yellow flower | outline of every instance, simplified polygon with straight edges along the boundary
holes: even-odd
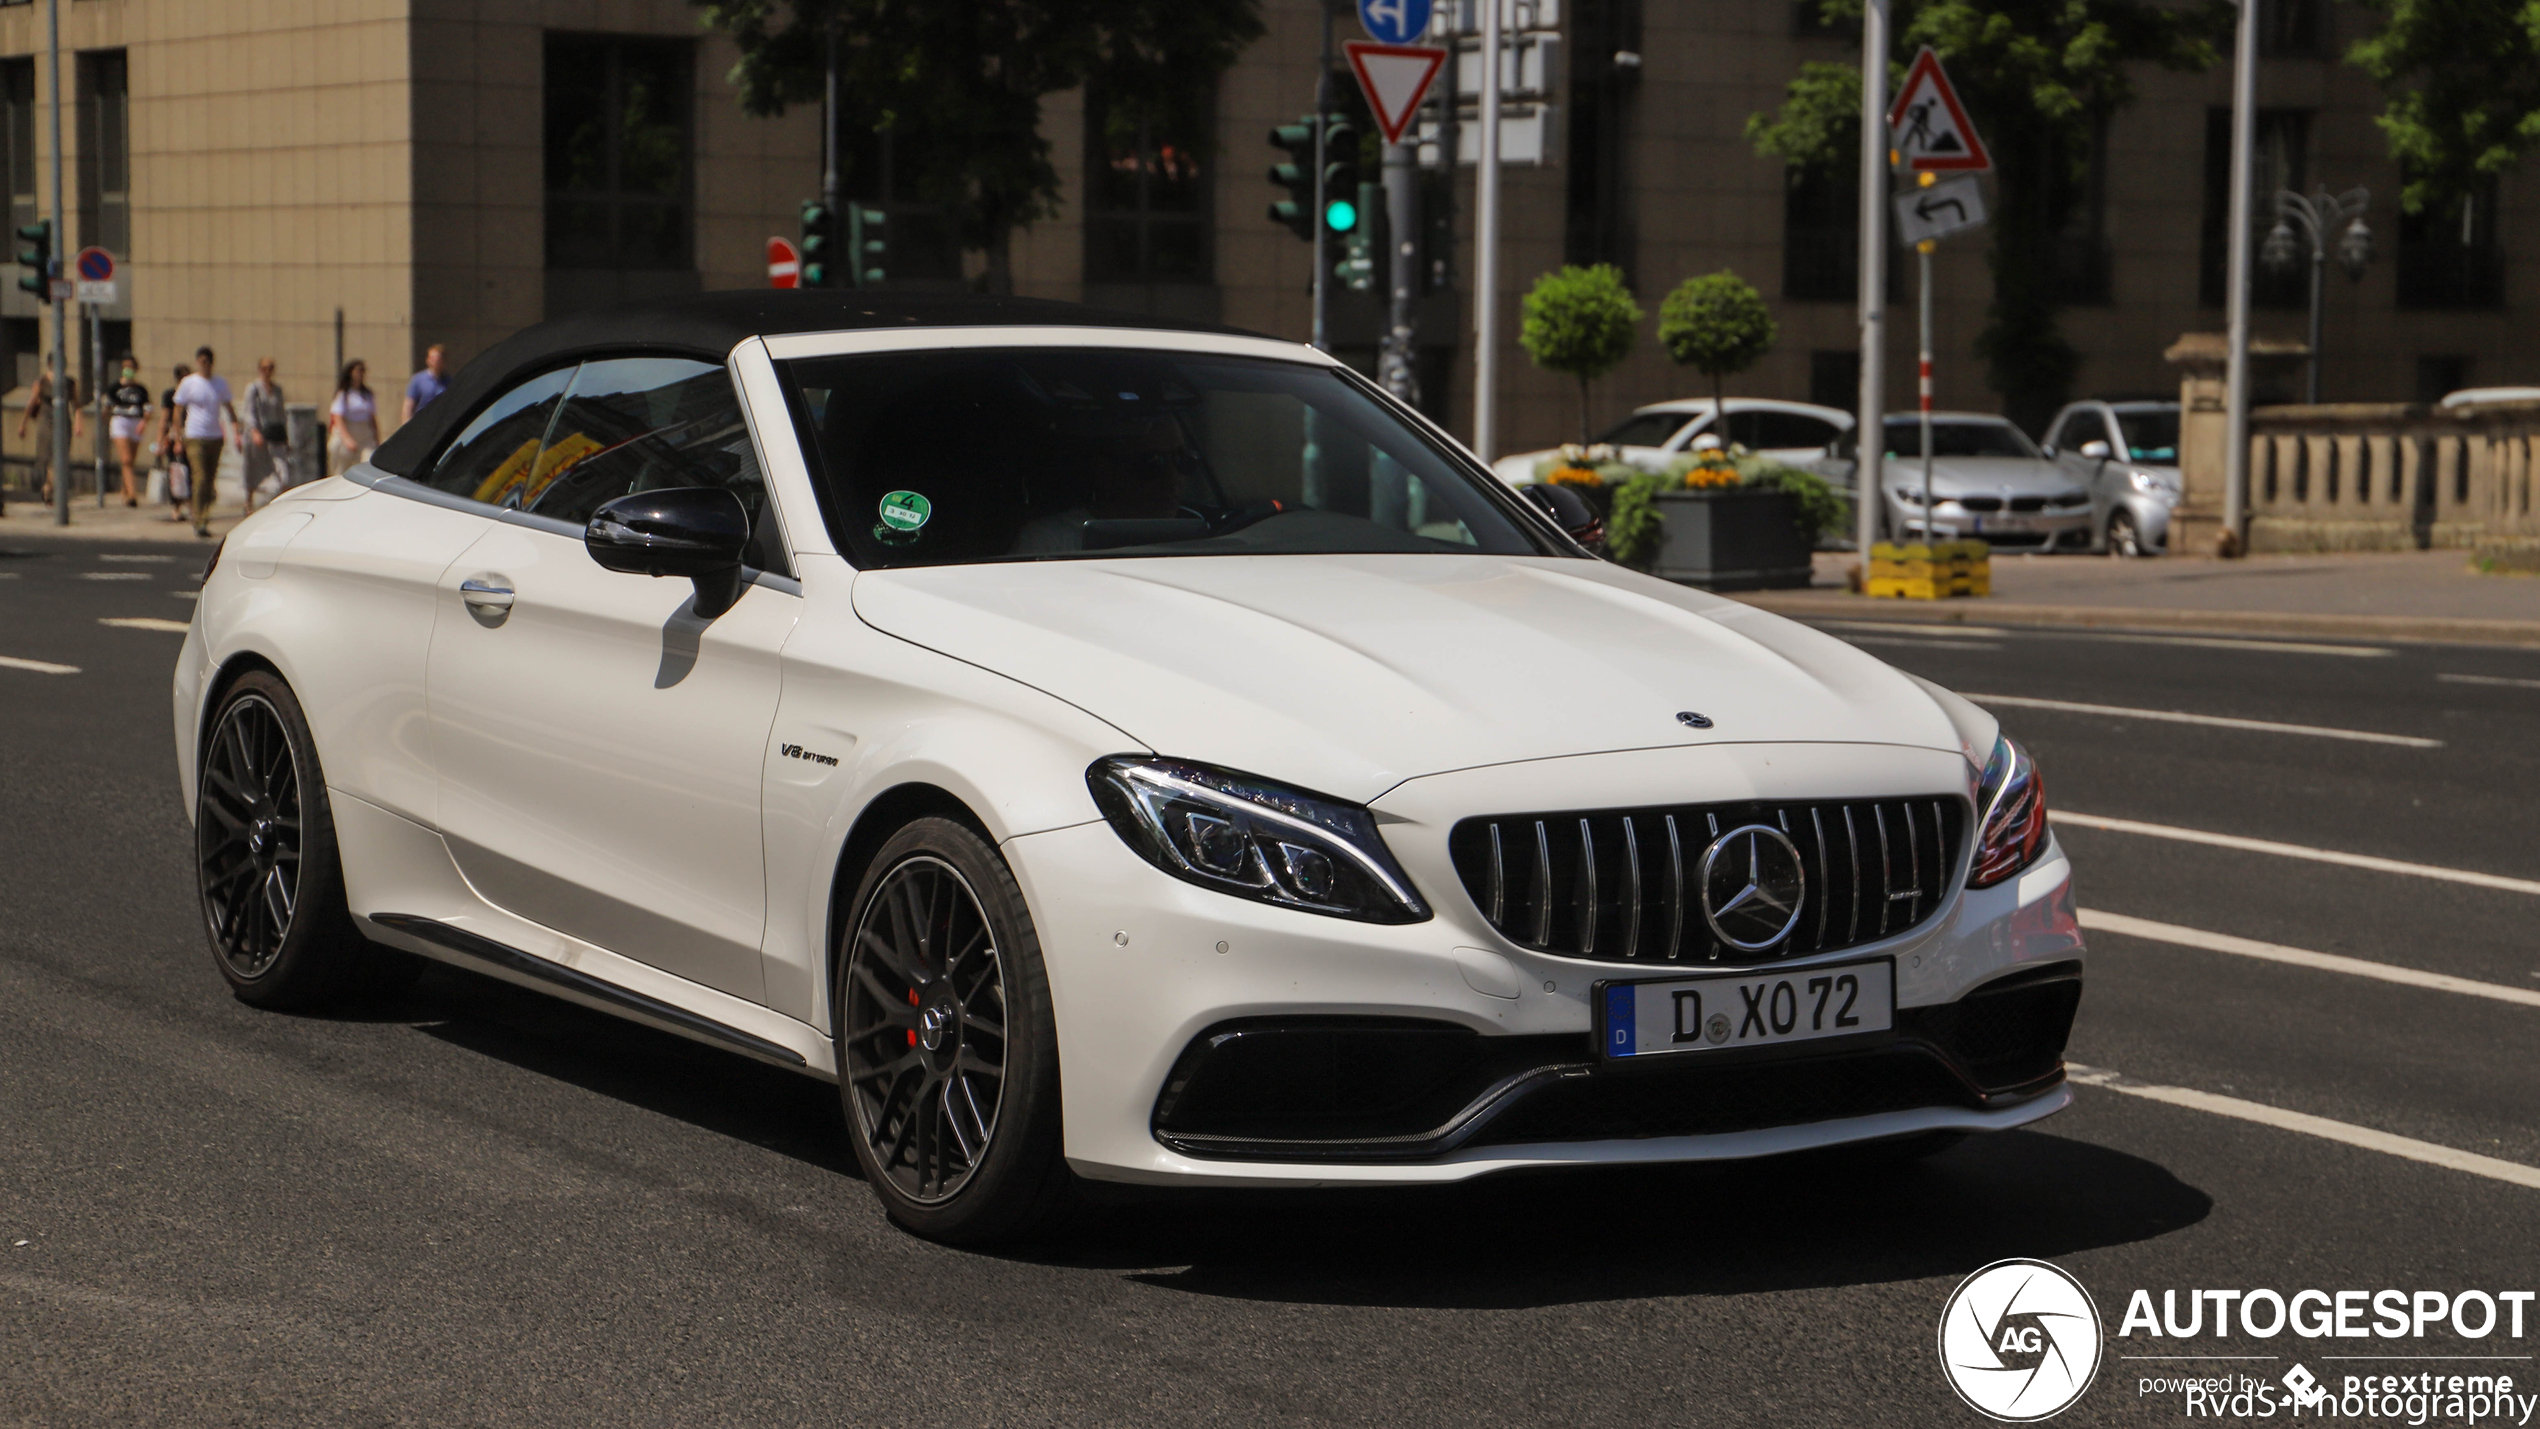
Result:
[[[1602,479],[1592,470],[1580,467],[1562,467],[1551,470],[1545,477],[1547,483],[1556,485],[1597,487],[1603,484]]]

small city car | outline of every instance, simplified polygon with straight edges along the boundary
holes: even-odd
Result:
[[[294,488],[231,531],[208,573],[174,680],[174,726],[216,966],[249,1004],[307,1006],[435,958],[839,1085],[855,1156],[890,1215],[923,1235],[970,1242],[1021,1233],[1094,1181],[1231,1186],[1431,1184],[1520,1169],[1739,1158],[1854,1142],[1891,1156],[2038,1120],[2068,1103],[2061,1058],[2084,968],[2069,878],[2030,758],[1978,707],[1798,623],[1599,561],[1430,422],[1332,358],[1286,341],[1027,302],[764,292],[615,310],[530,328],[472,361],[442,398],[345,476]]]
[[[2171,514],[2181,498],[2180,441],[2180,405],[2173,401],[2085,401],[2068,404],[2049,426],[2045,453],[2092,492],[2096,547],[2122,559],[2154,554],[2165,549]]]

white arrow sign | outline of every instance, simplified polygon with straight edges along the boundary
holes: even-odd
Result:
[[[1893,199],[1898,241],[1909,245],[1942,238],[1959,231],[1984,224],[1988,217],[1977,178],[1970,173],[1896,194]]]

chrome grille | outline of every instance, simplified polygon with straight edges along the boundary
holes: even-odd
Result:
[[[1611,961],[1665,964],[1769,961],[1850,947],[1907,931],[1937,912],[1957,877],[1967,810],[1954,795],[1872,801],[1758,802],[1467,818],[1452,829],[1448,847],[1459,877],[1486,921],[1512,941],[1553,954]],[[1758,823],[1782,829],[1798,850],[1806,889],[1797,922],[1781,943],[1761,953],[1743,953],[1716,940],[1700,905],[1699,871],[1702,853],[1721,833]]]

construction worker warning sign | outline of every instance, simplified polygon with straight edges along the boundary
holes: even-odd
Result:
[[[1992,168],[1990,157],[1932,49],[1926,45],[1918,53],[1888,115],[1893,167],[1908,172],[1984,172]]]

